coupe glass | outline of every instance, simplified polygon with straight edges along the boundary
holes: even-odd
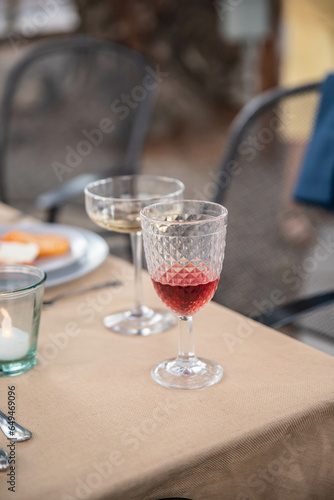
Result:
[[[130,234],[135,271],[135,300],[131,310],[110,315],[104,318],[105,326],[115,332],[128,335],[147,335],[162,332],[175,325],[175,316],[168,311],[155,311],[144,305],[141,275],[142,265],[142,236],[140,216],[140,210],[150,204],[162,199],[171,200],[181,199],[185,187],[181,181],[166,177],[138,175],[130,175],[128,176],[117,176],[91,183],[85,188],[85,195],[86,211],[93,222],[106,229]]]
[[[158,296],[179,317],[179,352],[177,358],[161,362],[152,371],[152,378],[163,386],[180,389],[196,389],[211,385],[219,381],[223,374],[223,368],[209,360],[195,357],[192,330],[192,316],[210,301],[216,290],[221,273],[225,247],[227,219],[227,209],[218,204],[202,201],[173,201],[154,204],[143,209],[141,213],[145,252],[149,273]]]

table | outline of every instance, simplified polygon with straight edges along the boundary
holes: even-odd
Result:
[[[213,387],[192,391],[171,390],[159,386],[150,378],[150,370],[157,362],[177,354],[177,330],[149,337],[124,337],[107,331],[102,324],[104,314],[129,306],[132,298],[132,266],[111,256],[101,267],[82,279],[47,291],[46,298],[65,290],[104,281],[107,276],[122,279],[124,287],[92,292],[60,301],[42,314],[38,350],[39,362],[33,370],[17,377],[0,379],[0,408],[7,412],[7,386],[15,386],[17,420],[33,432],[31,441],[16,444],[15,494],[7,490],[5,473],[0,473],[0,498],[20,500],[153,500],[176,496],[199,500],[283,500],[292,499],[333,500],[334,493],[334,358],[250,320],[213,302],[195,317],[195,343],[198,353],[221,364],[225,371],[222,381]],[[149,278],[144,275],[145,291],[149,305],[161,305],[153,290]],[[18,214],[0,205],[0,223],[18,220]],[[8,443],[1,432],[0,447],[5,448]]]

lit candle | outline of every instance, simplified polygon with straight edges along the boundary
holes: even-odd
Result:
[[[22,358],[28,353],[30,345],[29,340],[29,334],[25,332],[18,328],[12,326],[12,321],[10,316],[7,310],[3,308],[0,308],[0,311],[3,317],[0,330],[0,361],[13,361],[18,360]]]

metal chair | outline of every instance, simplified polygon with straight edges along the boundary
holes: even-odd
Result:
[[[334,216],[322,209],[299,204],[291,210],[299,210],[303,220],[310,224],[310,237],[298,242],[284,233],[285,206],[288,198],[292,196],[293,183],[288,178],[300,164],[312,129],[319,99],[320,82],[289,89],[276,89],[262,94],[250,101],[238,115],[232,126],[218,174],[211,171],[204,196],[213,192],[215,201],[225,204],[229,210],[228,244],[222,279],[214,300],[274,328],[280,328],[285,332],[315,346],[320,337],[327,343],[323,350],[328,350],[328,339],[334,340],[333,323],[333,308],[328,307],[334,302],[334,261],[331,238],[334,233]]]
[[[31,48],[13,68],[7,78],[0,110],[0,200],[27,211],[36,214],[35,209],[48,211],[48,221],[55,221],[60,208],[70,203],[71,214],[83,207],[83,188],[89,181],[106,176],[138,172],[141,151],[150,120],[155,95],[160,79],[146,58],[126,48],[111,42],[86,36],[74,36],[40,43]]]

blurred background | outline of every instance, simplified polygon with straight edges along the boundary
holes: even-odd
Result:
[[[321,208],[314,209],[294,203],[292,194],[300,164],[311,133],[319,99],[318,84],[334,66],[333,3],[329,0],[195,0],[188,2],[169,0],[0,0],[0,95],[10,95],[11,87],[8,76],[19,60],[37,44],[64,39],[80,34],[111,41],[144,57],[141,62],[153,83],[157,81],[153,113],[148,122],[143,148],[139,147],[141,173],[174,176],[186,183],[186,197],[215,200],[226,204],[230,213],[225,275],[214,299],[247,315],[262,312],[268,298],[270,307],[298,297],[333,288],[333,257],[329,249],[325,260],[315,258],[317,249],[333,230],[332,215]],[[65,50],[63,56],[47,56],[42,64],[29,67],[15,90],[15,105],[11,111],[10,122],[2,164],[12,165],[7,171],[6,186],[9,203],[43,219],[44,213],[28,200],[54,188],[76,175],[106,172],[111,164],[122,167],[122,150],[128,146],[126,132],[145,98],[136,81],[130,70],[102,57],[90,62],[88,53],[82,55],[89,70],[83,71],[82,61],[68,58]],[[310,84],[316,84],[286,103],[276,101],[247,126],[231,160],[227,180],[221,169],[231,144],[231,124],[241,110],[251,111],[255,97],[276,88]],[[115,124],[113,153],[108,152],[106,140],[86,152],[80,144],[92,130],[121,112],[119,107],[110,114],[110,103],[126,104],[124,111],[130,118]],[[61,209],[57,221],[97,230],[82,209],[82,189],[78,200]],[[286,328],[286,333],[326,331],[331,336],[333,320],[332,313],[327,311],[327,315],[313,315],[315,319]],[[130,259],[129,248],[123,236],[112,237],[111,252]],[[227,197],[221,197],[221,186],[229,188]],[[116,80],[117,70],[124,79]],[[97,132],[90,142],[99,140]],[[3,116],[3,126],[10,116]]]
[[[0,89],[9,70],[31,45],[37,41],[79,33],[102,37],[126,46],[144,55],[164,73],[168,73],[159,86],[158,98],[145,144],[142,162],[144,172],[167,173],[186,181],[189,191],[200,190],[204,179],[210,170],[216,170],[223,151],[227,128],[240,107],[252,97],[261,91],[277,85],[280,36],[278,32],[280,16],[279,0],[233,0],[227,1],[195,0],[191,2],[179,2],[175,0],[164,0],[155,2],[136,0],[2,0],[0,7]]]

